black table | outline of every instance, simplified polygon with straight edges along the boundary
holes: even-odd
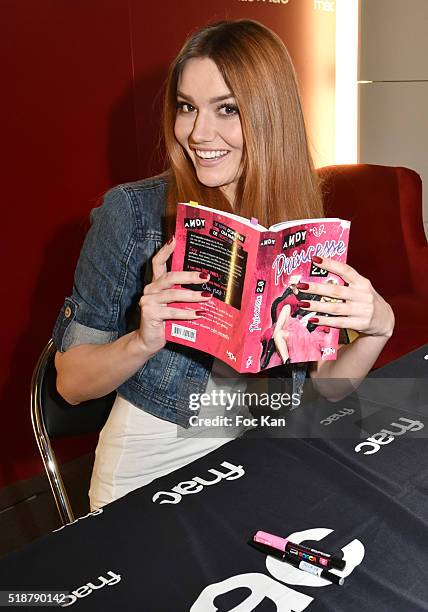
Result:
[[[232,441],[199,460],[132,493],[99,511],[63,528],[0,560],[0,590],[43,591],[63,590],[72,593],[64,602],[78,611],[124,610],[156,612],[212,612],[335,611],[417,612],[428,609],[428,442],[426,435],[428,394],[424,394],[428,374],[427,346],[375,373],[375,390],[350,399],[348,404],[326,404],[318,415],[319,431],[329,431],[328,437],[287,438],[256,430],[248,437]],[[339,587],[250,548],[246,541],[259,529],[337,553],[346,559],[345,584]],[[389,398],[393,406],[388,410],[383,400],[399,378],[403,383]],[[389,434],[366,441],[383,428],[396,433],[388,442]],[[319,422],[347,408],[351,411],[323,425]],[[394,429],[393,422],[406,425]]]

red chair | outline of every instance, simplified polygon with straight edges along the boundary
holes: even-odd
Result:
[[[369,278],[375,288],[391,305],[395,314],[396,324],[394,333],[379,357],[374,367],[380,367],[428,342],[428,246],[424,230],[422,212],[422,185],[420,176],[414,171],[407,168],[364,164],[331,166],[320,168],[318,172],[322,180],[326,216],[336,216],[351,220],[351,228],[348,261],[362,275]]]

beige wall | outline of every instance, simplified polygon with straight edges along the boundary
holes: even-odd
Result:
[[[359,84],[359,162],[374,163],[410,167],[421,175],[424,187],[424,217],[425,229],[428,236],[428,40],[428,0],[360,0],[360,38],[359,79],[375,81],[369,84]]]

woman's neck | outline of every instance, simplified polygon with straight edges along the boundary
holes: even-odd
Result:
[[[235,209],[234,205],[236,193],[236,188],[235,184],[231,183],[232,184],[225,185],[220,187],[220,189],[228,201],[233,211],[234,207]]]

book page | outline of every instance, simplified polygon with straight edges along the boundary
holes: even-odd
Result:
[[[278,231],[296,226],[309,224],[310,223],[317,223],[321,222],[325,224],[330,223],[340,222],[342,220],[338,218],[325,218],[321,219],[307,219],[291,220],[278,223],[273,225],[269,227],[269,231],[277,232]]]
[[[238,371],[242,360],[243,342],[245,338],[248,303],[248,281],[255,264],[260,233],[250,224],[243,224],[232,216],[205,207],[178,205],[177,212],[176,237],[177,245],[173,256],[172,270],[207,272],[211,275],[208,281],[200,285],[187,285],[183,287],[197,291],[209,291],[213,297],[210,302],[189,305],[188,303],[173,304],[174,307],[198,310],[203,308],[206,314],[198,320],[166,322],[166,340],[178,342],[209,353],[222,360]]]
[[[343,279],[336,275],[318,267],[311,261],[313,256],[328,257],[346,263],[350,221],[331,220],[304,220],[296,226],[292,225],[275,232],[268,231],[262,234],[257,264],[259,285],[263,285],[263,306],[265,315],[262,322],[259,342],[262,348],[251,347],[251,354],[259,354],[259,366],[261,370],[281,365],[285,363],[293,363],[335,359],[337,354],[339,330],[331,326],[321,326],[308,320],[317,316],[316,303],[327,298],[323,296],[300,291],[296,285],[300,283],[343,284]],[[310,301],[314,303],[313,311],[305,310],[298,305],[303,301]]]
[[[225,211],[220,211],[216,209],[210,208],[195,202],[196,203],[192,203],[181,203],[177,206],[182,206],[197,207],[202,210],[214,213],[218,213],[227,218],[232,219],[242,224],[253,228],[259,231],[265,231],[267,228],[245,217],[240,216],[234,213],[229,212]]]

